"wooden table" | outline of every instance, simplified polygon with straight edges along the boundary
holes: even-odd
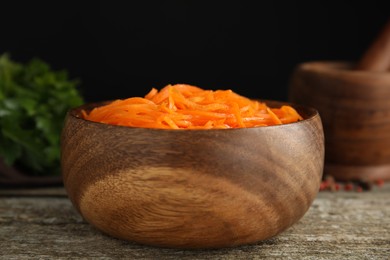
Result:
[[[386,183],[383,187],[374,187],[371,191],[357,192],[337,191],[339,192],[321,191],[304,217],[297,223],[277,237],[251,245],[229,248],[209,250],[184,250],[160,248],[145,246],[112,238],[103,234],[84,221],[71,205],[63,188],[59,187],[28,189],[0,189],[0,259],[153,259],[343,259],[390,259],[390,184]]]

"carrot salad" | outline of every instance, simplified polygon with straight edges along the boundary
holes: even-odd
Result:
[[[115,125],[148,128],[173,129],[203,129],[244,128],[275,125],[290,123],[302,120],[302,118],[294,108],[285,104],[279,108],[270,108],[265,103],[247,98],[236,93],[231,90],[205,90],[198,87],[186,84],[177,84],[166,86],[160,90],[152,88],[150,92],[143,97],[133,97],[125,99],[118,99],[108,104],[95,108],[89,112],[82,110],[84,119],[97,122]]]

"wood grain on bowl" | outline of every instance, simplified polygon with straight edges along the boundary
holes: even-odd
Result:
[[[64,184],[68,195],[77,210],[91,224],[106,234],[122,239],[155,246],[183,248],[218,248],[253,243],[273,237],[297,222],[308,210],[318,191],[322,176],[324,151],[324,139],[321,120],[316,110],[302,107],[296,107],[306,120],[296,123],[274,126],[242,129],[196,130],[170,130],[123,127],[87,121],[79,117],[80,107],[68,112],[62,136],[62,167]]]

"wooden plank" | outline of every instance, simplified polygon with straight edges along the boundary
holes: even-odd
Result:
[[[84,221],[75,210],[66,196],[56,196],[26,195],[22,196],[8,195],[1,191],[0,200],[0,259],[67,259],[71,258],[98,259],[122,258],[127,259],[176,259],[180,258],[193,259],[261,259],[265,258],[302,259],[389,259],[390,253],[390,185],[386,184],[383,188],[361,193],[353,192],[320,192],[306,215],[296,224],[277,237],[251,245],[213,250],[182,250],[150,247],[112,238],[103,234]],[[57,192],[65,192],[59,188]]]

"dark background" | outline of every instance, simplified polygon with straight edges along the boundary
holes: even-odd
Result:
[[[87,102],[134,96],[143,96],[153,87],[160,89],[167,84],[184,83],[196,85],[205,89],[229,89],[246,96],[256,98],[286,100],[289,77],[294,67],[299,63],[312,60],[358,60],[390,17],[390,1],[183,1],[55,1],[1,1],[0,8],[0,53],[8,52],[15,61],[24,62],[36,57],[43,59],[55,69],[67,69],[70,77],[81,79],[80,89]]]

